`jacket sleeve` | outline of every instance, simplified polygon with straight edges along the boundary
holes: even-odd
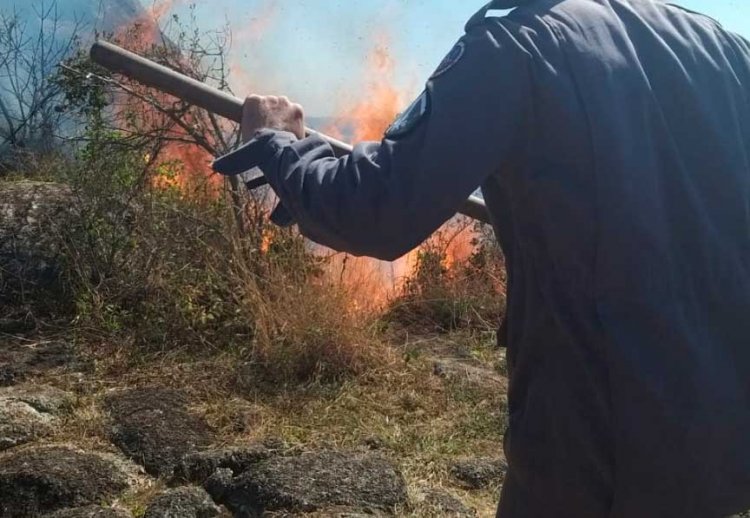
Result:
[[[394,124],[381,141],[358,144],[351,155],[337,159],[327,142],[314,136],[298,141],[289,133],[264,130],[250,144],[262,158],[256,161],[284,206],[306,237],[337,250],[389,260],[397,258],[415,247],[455,214],[462,204],[497,168],[516,143],[529,106],[529,57],[500,19],[488,19],[471,27],[427,84],[425,92]]]

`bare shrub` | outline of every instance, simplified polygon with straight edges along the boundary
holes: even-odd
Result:
[[[24,18],[15,10],[0,10],[0,153],[4,169],[15,166],[19,160],[29,155],[51,152],[56,146],[58,137],[67,115],[59,109],[64,90],[54,79],[56,67],[78,47],[78,35],[83,28],[83,22],[77,21],[65,27],[59,15],[56,2],[53,0],[30,6],[34,17]]]
[[[234,262],[240,268],[236,278],[240,280],[236,294],[239,303],[253,314],[255,324],[252,357],[260,377],[267,379],[287,379],[304,381],[312,379],[326,380],[339,379],[353,373],[360,373],[389,360],[389,352],[376,335],[374,315],[361,312],[354,307],[348,292],[342,284],[333,282],[321,271],[326,267],[325,259],[308,254],[298,236],[284,232],[264,256],[263,274],[249,270],[247,262]]]
[[[179,351],[233,352],[256,369],[259,380],[279,384],[315,380],[336,380],[363,372],[388,358],[385,348],[375,337],[367,317],[352,311],[344,291],[324,276],[325,259],[313,254],[303,238],[294,230],[274,228],[268,221],[269,203],[266,192],[247,195],[218,182],[207,170],[208,158],[227,150],[236,142],[236,129],[201,110],[111,76],[79,56],[67,64],[58,80],[67,88],[67,109],[75,111],[87,121],[86,131],[79,136],[77,157],[61,175],[79,198],[74,208],[78,222],[59,236],[66,248],[68,282],[75,297],[75,327],[84,341],[121,343],[140,356]],[[222,40],[216,38],[205,45],[203,33],[182,29],[173,37],[139,50],[198,79],[226,88]]]

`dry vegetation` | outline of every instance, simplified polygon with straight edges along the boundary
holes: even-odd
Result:
[[[427,273],[422,262],[399,296],[380,312],[353,311],[346,288],[321,275],[327,262],[311,254],[297,234],[265,228],[262,233],[240,235],[226,201],[186,197],[175,192],[151,191],[133,199],[126,226],[107,222],[107,214],[87,212],[113,206],[92,200],[84,189],[78,193],[83,210],[74,214],[78,221],[59,234],[68,256],[61,303],[50,312],[48,296],[43,297],[45,310],[38,321],[46,336],[55,333],[74,340],[96,364],[91,376],[58,378],[51,381],[80,395],[75,412],[52,440],[109,449],[100,400],[111,388],[154,385],[179,388],[190,394],[196,411],[208,419],[226,445],[238,445],[273,439],[297,449],[376,447],[398,462],[414,495],[427,488],[444,488],[478,510],[481,516],[492,516],[498,490],[465,491],[452,480],[447,469],[452,460],[467,456],[498,456],[505,424],[505,386],[462,377],[440,378],[433,370],[437,358],[465,358],[491,371],[502,372],[502,353],[495,346],[494,328],[498,319],[497,293],[484,281],[473,283],[483,270],[464,264]],[[154,489],[143,485],[126,502],[136,513]],[[402,516],[431,516],[425,509],[402,510]],[[127,228],[127,238],[116,239],[108,233]],[[112,262],[108,270],[99,264],[100,253]],[[122,249],[108,249],[101,243],[122,243]],[[262,245],[272,231],[272,245]]]
[[[190,393],[196,411],[207,418],[227,446],[271,439],[283,441],[289,448],[314,450],[325,447],[376,447],[398,462],[414,495],[427,488],[443,487],[486,516],[492,516],[498,490],[464,491],[449,477],[450,461],[467,456],[499,456],[505,424],[505,385],[470,376],[437,376],[435,361],[467,361],[502,377],[502,354],[494,344],[501,299],[479,262],[483,247],[469,263],[429,270],[440,261],[439,245],[425,249],[402,293],[378,313],[353,310],[348,289],[335,283],[336,276],[325,276],[326,260],[311,253],[299,235],[261,225],[258,231],[239,232],[228,200],[148,187],[137,192],[107,183],[132,162],[112,160],[116,154],[110,148],[107,161],[59,161],[56,166],[36,169],[73,186],[79,201],[73,211],[74,223],[57,229],[67,260],[66,273],[55,297],[26,295],[23,305],[35,312],[43,336],[60,335],[72,340],[95,361],[94,373],[85,377],[56,378],[50,382],[79,393],[78,408],[53,439],[111,450],[101,412],[103,394],[111,388],[156,385],[179,388]],[[128,504],[136,513],[154,490],[145,485],[129,497]],[[402,516],[431,516],[429,507],[402,511]]]
[[[103,342],[85,344],[90,356],[96,359],[96,372],[82,381],[77,377],[48,379],[52,384],[76,391],[79,396],[75,412],[49,441],[68,442],[94,449],[115,451],[109,441],[101,401],[105,392],[114,388],[157,385],[184,389],[190,394],[195,410],[206,418],[217,431],[223,445],[238,446],[271,440],[280,441],[289,449],[311,451],[327,448],[376,448],[395,460],[406,478],[410,491],[415,497],[426,488],[444,488],[478,511],[480,516],[493,516],[498,493],[496,488],[479,491],[465,491],[449,475],[449,466],[452,460],[469,456],[498,457],[505,424],[505,395],[501,386],[464,378],[444,379],[433,374],[433,358],[414,352],[400,353],[401,344],[391,344],[400,357],[389,364],[337,383],[289,383],[282,389],[270,389],[268,384],[253,377],[235,354],[223,353],[201,359],[186,353],[165,353],[137,359],[129,348]],[[460,335],[441,338],[452,348],[458,343],[474,356],[494,359],[498,356],[491,344],[479,342],[472,336]],[[155,492],[152,484],[143,484],[124,500],[135,512]],[[399,516],[434,516],[427,507],[402,510]]]

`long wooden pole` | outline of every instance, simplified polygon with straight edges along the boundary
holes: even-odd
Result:
[[[91,48],[90,54],[93,61],[111,71],[126,76],[143,84],[174,96],[187,102],[238,123],[242,121],[243,101],[229,94],[108,42],[99,39]],[[486,223],[491,222],[483,199],[472,195],[460,209],[460,213]],[[343,156],[352,152],[352,146],[339,140],[306,127],[307,135],[316,135],[329,143],[337,156]]]

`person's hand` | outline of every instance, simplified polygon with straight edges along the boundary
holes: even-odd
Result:
[[[286,97],[252,95],[246,99],[243,108],[243,119],[241,127],[243,142],[251,140],[259,129],[269,129],[292,132],[300,139],[304,138],[304,113],[301,105],[293,103]]]

